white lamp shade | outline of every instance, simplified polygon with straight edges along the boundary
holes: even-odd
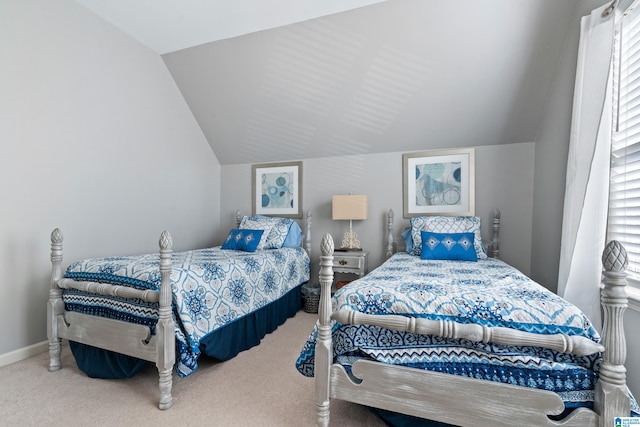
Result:
[[[366,220],[368,213],[368,199],[366,195],[334,195],[332,199],[332,220]]]

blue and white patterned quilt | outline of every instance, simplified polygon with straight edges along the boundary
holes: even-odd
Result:
[[[355,281],[337,291],[332,300],[334,310],[349,309],[369,314],[398,314],[435,320],[444,319],[459,322],[512,328],[531,333],[580,335],[599,343],[600,335],[578,308],[546,289],[503,261],[489,258],[475,262],[427,260],[404,253],[398,253],[368,275]],[[540,348],[502,345],[392,331],[369,325],[342,325],[334,321],[332,329],[334,361],[344,365],[348,371],[356,360],[366,358],[381,362],[554,391],[562,397],[567,407],[590,405],[601,359],[600,354],[577,356]],[[317,327],[305,344],[296,362],[297,369],[305,376],[313,376]]]
[[[197,368],[200,340],[208,334],[278,299],[300,284],[308,281],[310,272],[309,257],[301,247],[264,250],[252,253],[232,250],[222,250],[218,247],[173,253],[171,278],[173,298],[173,311],[176,322],[177,371],[180,376],[187,376]],[[159,254],[101,258],[84,260],[70,265],[64,277],[73,279],[127,285],[135,288],[159,290],[161,278],[159,270]],[[147,303],[137,299],[124,299],[85,293],[73,290],[65,290],[63,297],[66,309],[150,326],[154,333],[158,315],[158,304]]]

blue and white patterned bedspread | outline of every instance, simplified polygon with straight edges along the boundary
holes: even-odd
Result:
[[[488,259],[475,262],[426,260],[404,253],[398,253],[368,275],[355,281],[337,291],[332,300],[333,310],[348,309],[370,314],[398,314],[435,320],[444,319],[458,322],[505,327],[541,334],[564,334],[584,336],[596,342],[600,342],[600,336],[589,320],[578,308],[536,283],[516,269],[499,260]],[[332,327],[334,360],[349,369],[357,359],[364,357],[382,362],[555,391],[560,394],[568,407],[589,405],[601,359],[599,354],[587,356],[574,356],[540,348],[498,345],[392,331],[368,325],[342,325],[334,322]],[[312,376],[317,331],[316,327],[305,344],[295,366],[303,375]]]
[[[197,368],[200,340],[208,334],[278,299],[300,284],[308,281],[310,272],[309,258],[302,248],[286,248],[249,252],[225,250],[216,247],[204,249],[173,253],[171,277],[178,357],[176,368],[179,376],[187,376]],[[159,254],[90,259],[71,264],[64,277],[75,279],[126,285],[141,289],[160,290]],[[158,304],[148,304],[136,299],[125,300],[68,290],[64,292],[63,299],[67,309],[148,325],[154,330],[158,314]]]
[[[418,257],[399,252],[386,262],[384,266],[336,293],[336,309],[346,308],[370,314],[403,314],[435,320],[445,319],[463,323],[475,323],[483,325],[508,327],[528,332],[544,334],[565,333],[571,335],[582,335],[599,343],[599,334],[586,317],[578,308],[536,283],[516,269],[497,259],[489,259],[476,262],[422,260]]]

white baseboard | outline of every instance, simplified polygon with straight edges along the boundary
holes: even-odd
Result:
[[[0,367],[4,366],[26,359],[44,352],[48,351],[48,341],[42,341],[42,342],[31,345],[8,353],[0,354]]]

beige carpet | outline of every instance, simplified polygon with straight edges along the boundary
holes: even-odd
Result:
[[[313,379],[302,376],[295,368],[295,361],[318,316],[301,311],[271,334],[267,335],[260,345],[242,353],[230,361],[218,363],[201,356],[198,370],[191,377],[181,378],[174,375],[173,390],[174,406],[167,411],[157,410],[158,392],[157,371],[151,366],[131,379],[119,380],[91,379],[78,369],[67,345],[63,346],[62,369],[56,372],[48,372],[48,352],[0,369],[0,426],[112,426],[116,425],[137,426],[153,425],[212,426],[315,426],[315,411]],[[333,400],[331,410],[331,426],[385,426],[382,422],[367,409],[351,403]]]

